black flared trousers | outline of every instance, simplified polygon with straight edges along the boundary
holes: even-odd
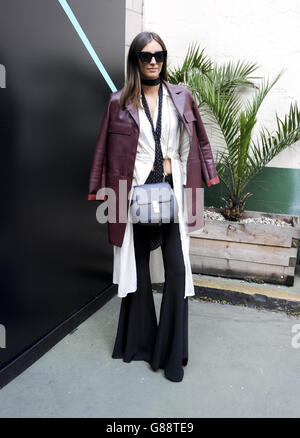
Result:
[[[125,363],[134,360],[144,360],[150,363],[151,367],[155,372],[158,368],[163,368],[166,378],[173,381],[182,381],[184,374],[183,366],[188,364],[188,298],[184,298],[185,290],[185,269],[179,227],[179,223],[166,223],[161,225],[163,232],[162,252],[164,265],[165,278],[158,325],[156,314],[151,283],[149,266],[150,250],[145,237],[145,226],[138,224],[133,224],[135,253],[137,273],[137,290],[122,298],[115,344],[113,349],[112,358],[122,358]]]

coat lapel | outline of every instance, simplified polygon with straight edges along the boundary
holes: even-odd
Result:
[[[163,78],[162,80],[168,91],[176,109],[187,130],[189,133],[191,135],[189,126],[183,115],[184,111],[185,103],[185,94],[181,92],[184,91],[181,89],[176,85],[171,84],[166,81]]]
[[[169,83],[163,79],[162,80],[163,84],[165,85],[168,91],[176,109],[177,109],[179,115],[188,131],[189,132],[190,132],[189,127],[183,115],[184,111],[184,107],[185,101],[184,93],[182,93],[183,90],[179,88],[175,85]],[[133,103],[129,103],[126,107],[126,108],[129,112],[133,118],[139,128],[139,118],[138,109],[134,107]]]
[[[131,103],[129,103],[126,107],[126,108],[129,112],[135,121],[138,127],[139,127],[139,118],[138,109],[134,107],[135,106]]]

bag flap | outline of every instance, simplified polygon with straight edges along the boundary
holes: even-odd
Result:
[[[164,183],[150,184],[146,184],[134,187],[133,197],[139,205],[151,204],[153,200],[159,202],[159,203],[170,202],[174,194],[172,188],[169,183],[163,182]]]

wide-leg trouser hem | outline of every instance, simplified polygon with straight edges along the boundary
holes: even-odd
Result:
[[[128,295],[122,299],[117,334],[112,357],[122,359],[127,363],[136,360],[143,360],[149,363],[153,371],[157,371],[159,368],[164,369],[166,378],[173,381],[182,381],[184,373],[182,366],[186,366],[188,362],[188,299],[184,299],[185,281],[185,269],[178,223],[172,223],[163,225],[163,238],[162,250],[165,272],[165,280],[162,297],[159,322],[158,326],[150,277],[149,264],[150,251],[144,238],[143,226],[134,224],[135,253],[137,264],[137,291]]]

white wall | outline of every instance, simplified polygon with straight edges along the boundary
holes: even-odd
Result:
[[[143,21],[143,30],[157,32],[162,38],[167,46],[169,55],[169,65],[176,65],[182,61],[191,42],[199,42],[206,52],[215,62],[222,63],[229,60],[244,60],[258,63],[261,67],[255,72],[256,76],[269,77],[272,81],[282,68],[287,70],[269,93],[259,111],[258,116],[258,123],[271,130],[276,128],[275,111],[281,118],[288,111],[290,102],[297,101],[300,108],[300,79],[299,75],[300,63],[300,0],[234,0],[211,0],[207,1],[199,0],[144,0]],[[270,162],[269,166],[280,167],[300,168],[300,141],[293,147],[284,151]],[[214,151],[218,148],[217,140],[212,138],[208,129]]]
[[[128,51],[132,40],[138,33],[142,32],[143,22],[143,0],[126,0],[126,13],[125,36],[125,69],[126,67],[126,60]]]

